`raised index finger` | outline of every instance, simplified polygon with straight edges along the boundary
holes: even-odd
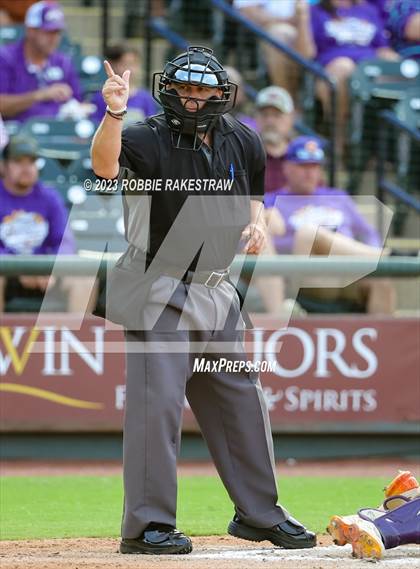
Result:
[[[110,77],[115,76],[116,74],[113,69],[110,63],[106,60],[104,60],[104,67],[106,72],[109,78]]]

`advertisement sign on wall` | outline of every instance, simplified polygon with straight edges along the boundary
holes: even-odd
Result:
[[[415,319],[374,318],[368,316],[348,317],[309,317],[292,320],[285,329],[274,319],[258,315],[254,320],[255,328],[247,333],[248,358],[263,370],[260,375],[274,431],[284,430],[322,432],[344,427],[347,431],[373,430],[393,426],[397,432],[399,424],[415,424],[420,418],[419,402],[420,386],[419,322]],[[124,340],[121,330],[105,330],[102,320],[94,317],[86,318],[80,330],[73,330],[71,326],[60,324],[36,328],[36,317],[29,315],[5,315],[0,328],[0,426],[3,431],[111,432],[121,430],[125,398],[124,372],[125,360],[122,351],[109,349],[109,345],[117,345]],[[198,430],[194,418],[186,403],[183,429],[191,431]]]

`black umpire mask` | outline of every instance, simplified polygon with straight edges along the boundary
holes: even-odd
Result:
[[[212,50],[204,47],[196,47],[192,46],[187,51],[166,64],[163,72],[154,75],[153,97],[162,105],[168,125],[172,134],[172,141],[175,147],[193,150],[199,150],[206,135],[210,132],[221,115],[231,110],[235,103],[237,86],[229,82],[227,73],[213,55]],[[188,84],[211,88],[223,92],[221,97],[213,96],[205,100],[189,96],[180,96],[172,84]],[[190,100],[197,104],[197,110],[189,110],[185,107]],[[202,100],[205,104],[199,109]],[[183,105],[181,98],[187,100]]]

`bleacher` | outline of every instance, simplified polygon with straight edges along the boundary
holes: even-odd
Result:
[[[107,236],[112,240],[114,250],[125,248],[121,230],[121,208],[117,207],[118,195],[109,196],[91,195],[83,187],[84,179],[96,180],[88,159],[90,142],[95,129],[94,123],[88,119],[78,121],[35,118],[20,126],[14,121],[5,122],[9,134],[20,132],[29,134],[38,140],[42,155],[38,162],[41,180],[55,187],[71,212],[71,224],[80,249],[100,249]],[[392,64],[376,60],[365,61],[358,66],[349,83],[351,99],[347,161],[335,168],[334,174],[337,184],[359,194],[377,194],[378,127],[381,121],[380,111],[390,109],[401,124],[420,129],[420,68],[416,61],[407,59]],[[242,72],[250,90],[262,88],[270,83],[257,37],[219,7],[224,2],[196,1],[193,10],[175,9],[176,2],[171,2],[164,25],[190,43],[211,45],[227,64],[234,64]],[[100,90],[105,78],[101,57],[104,18],[108,21],[109,39],[127,39],[127,18],[121,2],[108,1],[108,12],[104,14],[102,2],[98,0],[86,4],[81,0],[69,0],[63,3],[68,29],[61,42],[60,49],[71,56],[79,74],[85,100],[94,92]],[[418,159],[418,143],[401,130],[395,129],[388,134],[385,169],[386,175],[406,192],[418,199],[420,195],[420,167]],[[138,9],[137,27],[131,25],[129,42],[141,48],[145,55],[143,75],[146,86],[150,85],[151,73],[161,69],[166,58],[176,50],[163,32],[161,36],[149,29],[149,18],[154,15],[145,7]],[[299,95],[300,113],[297,122],[304,128],[330,139],[334,117],[323,115],[314,90],[315,77],[302,64]],[[419,245],[418,211],[388,196],[387,203],[396,211],[395,222],[388,237],[389,244],[398,237],[399,249],[416,251]],[[6,26],[0,30],[0,45],[19,39],[23,34],[21,26]]]

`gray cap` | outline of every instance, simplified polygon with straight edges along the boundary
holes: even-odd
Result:
[[[35,139],[27,136],[20,135],[12,136],[9,142],[4,149],[3,153],[6,160],[11,159],[16,159],[25,156],[29,156],[35,158],[39,157],[39,148],[37,143]]]
[[[291,95],[284,89],[277,86],[271,86],[266,88],[265,88],[258,92],[256,100],[256,108],[275,107],[283,113],[292,113],[294,110],[294,105]]]

